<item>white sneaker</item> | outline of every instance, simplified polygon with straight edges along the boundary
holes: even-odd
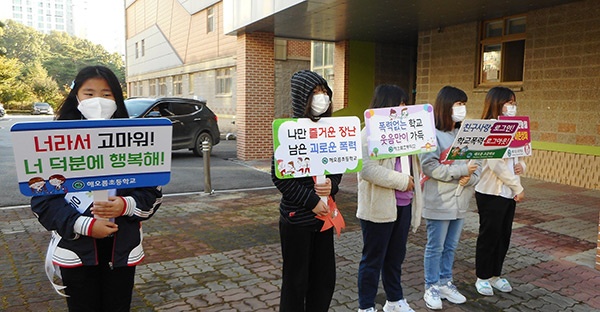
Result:
[[[423,297],[426,304],[426,305],[429,309],[438,310],[442,309],[442,302],[441,300],[439,291],[438,286],[434,285],[433,285],[426,289]]]
[[[446,285],[441,285],[439,288],[440,298],[442,299],[446,299],[452,303],[457,304],[461,304],[466,302],[466,297],[461,294],[458,290],[456,286],[450,281],[448,281]]]
[[[403,299],[395,302],[391,302],[386,300],[386,302],[383,308],[383,312],[415,312],[409,305],[406,300],[407,299]]]
[[[489,296],[493,296],[494,294],[492,287],[488,279],[483,279],[477,278],[477,280],[475,284],[477,291],[482,295]]]
[[[358,312],[377,312],[377,310],[373,307],[365,309],[359,309]]]

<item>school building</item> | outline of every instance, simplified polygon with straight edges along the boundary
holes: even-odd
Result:
[[[533,154],[528,160],[528,177],[600,190],[600,0],[467,0],[463,1],[379,0],[126,0],[127,78],[129,96],[175,96],[206,99],[210,108],[219,116],[222,132],[236,132],[238,158],[245,160],[270,158],[272,151],[271,124],[274,118],[290,117],[291,113],[289,90],[290,76],[299,69],[313,69],[328,80],[334,92],[333,101],[336,116],[351,115],[362,116],[378,83],[397,83],[410,93],[412,104],[433,103],[440,88],[448,84],[463,89],[468,95],[468,118],[480,118],[487,89],[499,85],[510,87],[517,94],[518,114],[530,116]]]

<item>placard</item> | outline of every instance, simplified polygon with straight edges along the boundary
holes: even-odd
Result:
[[[275,170],[276,175],[279,179],[357,172],[362,168],[362,155],[360,139],[360,119],[354,116],[349,117],[325,117],[315,122],[307,118],[295,118],[277,119],[273,121],[273,131]]]
[[[446,158],[448,159],[482,159],[503,158],[515,134],[518,129],[519,123],[515,121],[485,120],[464,120]]]
[[[429,104],[420,105],[402,106],[371,109],[367,109],[364,113],[369,155],[371,159],[383,159],[435,151],[437,149],[436,132],[433,111],[433,106]]]
[[[504,158],[531,156],[532,154],[531,142],[530,127],[529,128],[530,122],[529,116],[499,116],[499,120],[504,120],[515,121],[519,122],[519,126],[517,131],[511,143],[504,156]]]
[[[124,119],[33,122],[16,123],[11,128],[11,135],[20,192],[26,196],[34,196],[75,192],[163,185],[170,181],[172,127],[171,121],[165,118],[150,118],[148,119]]]

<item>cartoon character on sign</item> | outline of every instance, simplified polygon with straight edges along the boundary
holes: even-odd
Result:
[[[283,160],[279,159],[277,161],[277,167],[281,176],[292,175],[296,174],[295,173],[294,161],[290,161],[286,164]]]
[[[48,180],[48,183],[53,186],[52,192],[57,193],[66,193],[68,192],[64,184],[66,182],[66,178],[63,175],[57,174],[50,176]]]
[[[310,158],[306,157],[303,159],[302,157],[298,157],[297,165],[298,169],[297,169],[299,173],[306,174],[310,173]]]
[[[408,112],[408,108],[404,107],[406,108],[402,108],[400,118],[401,121],[403,121],[408,118],[409,113]]]
[[[395,109],[390,109],[390,114],[389,116],[390,120],[393,120],[397,118],[397,113]]]
[[[33,193],[38,194],[42,194],[47,193],[46,185],[46,181],[41,177],[32,177],[28,182],[28,184]]]

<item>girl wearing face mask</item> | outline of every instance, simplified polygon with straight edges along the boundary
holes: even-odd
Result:
[[[413,191],[415,184],[419,186],[419,181],[414,181],[413,176],[419,177],[417,159],[413,156],[403,156],[406,160],[403,165],[402,157],[374,160],[370,158],[368,150],[367,132],[363,128],[362,137],[363,168],[358,175],[358,193],[357,216],[360,222],[363,240],[362,258],[359,265],[358,278],[358,290],[359,312],[375,312],[375,301],[381,276],[386,298],[386,302],[383,307],[383,311],[414,312],[407,302],[401,285],[402,273],[402,264],[406,255],[406,246],[409,230],[412,225],[415,231],[421,219],[420,198],[416,198],[413,206]],[[407,93],[398,86],[382,84],[376,88],[369,108],[376,108],[405,106],[408,99]]]
[[[483,295],[490,296],[494,294],[494,289],[503,292],[511,292],[512,288],[509,282],[501,276],[503,263],[509,247],[513,220],[517,203],[524,198],[524,190],[521,184],[519,175],[525,171],[524,159],[520,158],[490,159],[484,161],[480,180],[475,189],[475,194],[478,210],[480,227],[476,247],[476,270],[477,280],[475,284],[477,291]],[[516,115],[516,98],[513,91],[504,87],[495,87],[490,89],[485,99],[482,119],[497,119],[499,115],[512,116]]]
[[[143,260],[141,221],[149,219],[159,207],[162,199],[161,186],[109,190],[108,201],[93,202],[88,208],[80,207],[83,213],[65,201],[65,194],[31,197],[31,207],[39,222],[48,230],[53,232],[53,242],[59,242],[49,248],[46,264],[48,268],[57,268],[55,272],[61,277],[69,311],[129,311],[131,302],[135,270],[136,265]],[[123,93],[117,78],[111,70],[102,66],[91,66],[82,69],[75,78],[72,89],[57,112],[56,120],[67,120],[129,118],[124,104]],[[48,271],[52,282],[52,269]],[[57,291],[62,287],[56,286]]]
[[[278,179],[275,173],[274,161],[271,170],[272,181],[282,195],[279,207],[280,216],[279,228],[283,262],[283,269],[279,311],[283,312],[296,311],[327,312],[334,292],[336,273],[333,237],[333,228],[321,232],[324,223],[315,216],[324,216],[329,213],[329,209],[319,196],[333,196],[338,192],[342,174],[327,175],[325,183],[316,185],[312,177],[288,179]],[[331,98],[332,92],[324,78],[312,71],[304,70],[295,73],[291,79],[292,112],[294,118],[310,118],[315,121],[322,117],[331,117]]]
[[[452,273],[455,251],[457,247],[470,201],[474,192],[474,185],[478,182],[480,171],[478,164],[471,164],[464,160],[457,160],[451,161],[445,160],[462,122],[466,116],[466,108],[467,96],[464,91],[450,86],[445,86],[439,91],[434,106],[434,113],[437,142],[437,151],[420,155],[422,170],[425,177],[423,187],[423,217],[426,221],[427,239],[424,255],[424,267],[425,287],[424,300],[428,309],[442,309],[442,298],[454,304],[460,304],[466,302],[466,298],[461,294],[453,283]],[[461,192],[456,192],[459,185],[463,187]]]

